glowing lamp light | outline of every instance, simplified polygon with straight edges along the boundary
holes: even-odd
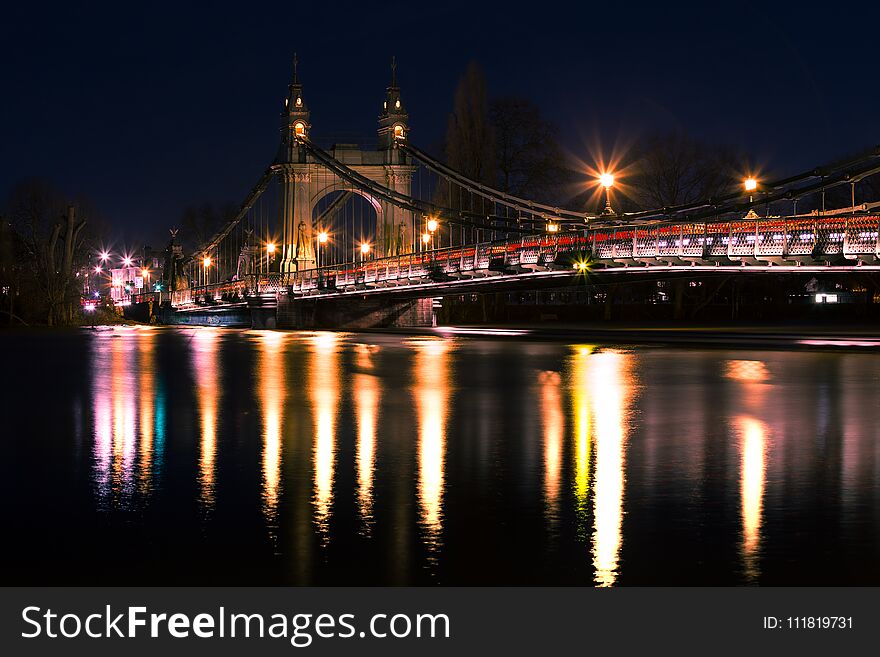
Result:
[[[149,277],[149,270],[145,269],[144,268],[141,272],[141,276],[147,278],[145,277]]]
[[[273,243],[268,243],[266,249],[269,254],[273,254],[274,253],[276,249],[276,245]]]
[[[551,233],[555,233],[559,231],[559,225],[553,222],[548,222],[547,227],[547,231]]]
[[[360,250],[361,254],[365,255],[369,253],[371,249],[370,245],[367,243],[362,243],[360,246]]]
[[[108,252],[104,251],[100,253],[100,258],[102,262],[106,262],[109,259],[110,255]]]
[[[132,258],[126,256],[123,260],[123,264],[126,268],[131,266],[133,262]]]
[[[212,260],[209,256],[205,256],[203,260],[203,266],[206,268],[210,266],[212,262]]]
[[[328,233],[321,231],[318,235],[318,242],[322,244],[323,244],[327,242],[329,237]]]
[[[607,189],[613,186],[615,179],[613,174],[609,173],[602,173],[599,177],[599,181],[602,186]]]
[[[428,232],[422,234],[422,241],[424,244],[428,244],[431,240],[431,236]]]
[[[756,179],[752,177],[748,177],[744,182],[744,187],[746,191],[751,192],[757,190],[758,183]]]
[[[428,231],[432,233],[436,231],[439,225],[437,220],[432,218],[430,219],[429,219],[427,223],[427,227]]]
[[[94,268],[94,272],[98,274],[99,274],[102,272],[102,268],[99,266],[95,266]]]

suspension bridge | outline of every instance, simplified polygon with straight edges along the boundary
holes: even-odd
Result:
[[[734,273],[880,270],[880,202],[855,204],[855,188],[864,178],[880,171],[880,149],[783,179],[767,182],[750,193],[740,191],[700,202],[639,212],[614,212],[609,201],[602,212],[579,212],[520,198],[469,179],[413,144],[394,65],[378,121],[377,143],[371,148],[345,142],[322,148],[311,137],[311,117],[295,65],[282,110],[278,153],[233,217],[195,253],[185,256],[178,250],[167,274],[170,290],[140,296],[162,309],[161,320],[169,323],[351,328],[430,325],[433,299],[449,295],[515,290],[565,284],[600,271],[603,276],[635,277],[662,272],[690,275],[705,271]],[[853,204],[845,208],[825,209],[826,191],[849,185]],[[821,198],[819,209],[797,214],[799,200]],[[784,213],[770,214],[781,205],[790,208]]]

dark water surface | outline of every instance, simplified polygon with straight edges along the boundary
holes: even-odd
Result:
[[[3,375],[2,466],[6,584],[556,584],[581,585],[722,584],[880,584],[880,354],[608,347],[551,342],[354,334],[128,327],[71,333],[0,334]]]

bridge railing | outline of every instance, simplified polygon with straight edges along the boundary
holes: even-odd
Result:
[[[243,301],[249,296],[274,293],[283,290],[296,294],[309,294],[342,289],[355,289],[444,280],[450,276],[483,276],[557,264],[568,254],[586,254],[595,262],[643,266],[652,264],[729,263],[752,264],[759,262],[828,262],[841,256],[862,262],[877,262],[880,258],[880,216],[780,217],[648,226],[605,227],[456,246],[363,261],[329,265],[297,272],[248,275],[241,279],[176,291],[167,296],[175,306]]]

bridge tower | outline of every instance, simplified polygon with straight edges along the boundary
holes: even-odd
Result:
[[[282,251],[280,263],[281,273],[307,269],[314,266],[315,260],[312,238],[311,197],[310,190],[311,175],[305,148],[296,141],[297,136],[309,137],[310,126],[310,113],[303,98],[303,89],[298,77],[297,68],[298,60],[294,54],[292,78],[281,115],[281,143],[275,163],[280,169],[280,225],[282,229]]]
[[[282,250],[279,269],[283,273],[307,270],[315,266],[318,229],[325,230],[325,216],[314,217],[313,212],[324,197],[334,193],[360,194],[376,211],[376,229],[372,241],[372,256],[377,258],[411,252],[417,219],[411,212],[374,197],[368,192],[345,180],[315,159],[308,147],[297,141],[298,137],[310,138],[310,114],[303,97],[303,88],[298,78],[296,57],[294,58],[293,75],[281,116],[281,142],[274,166],[280,185],[279,224],[282,230]],[[402,103],[396,77],[396,64],[392,62],[391,84],[387,89],[378,128],[379,146],[378,150],[364,150],[355,144],[334,144],[330,150],[331,156],[360,175],[402,194],[410,195],[415,167],[398,147],[399,142],[407,138],[409,131],[409,117]],[[320,264],[325,264],[323,255]]]
[[[408,196],[411,194],[412,176],[414,169],[407,157],[397,146],[398,142],[408,138],[409,130],[409,116],[402,102],[396,76],[396,60],[392,57],[391,70],[391,83],[387,89],[378,128],[379,148],[383,153],[386,170],[385,186]],[[410,213],[394,206],[389,206],[378,229],[377,241],[386,255],[396,255],[408,252],[412,249],[413,231],[415,222]]]

